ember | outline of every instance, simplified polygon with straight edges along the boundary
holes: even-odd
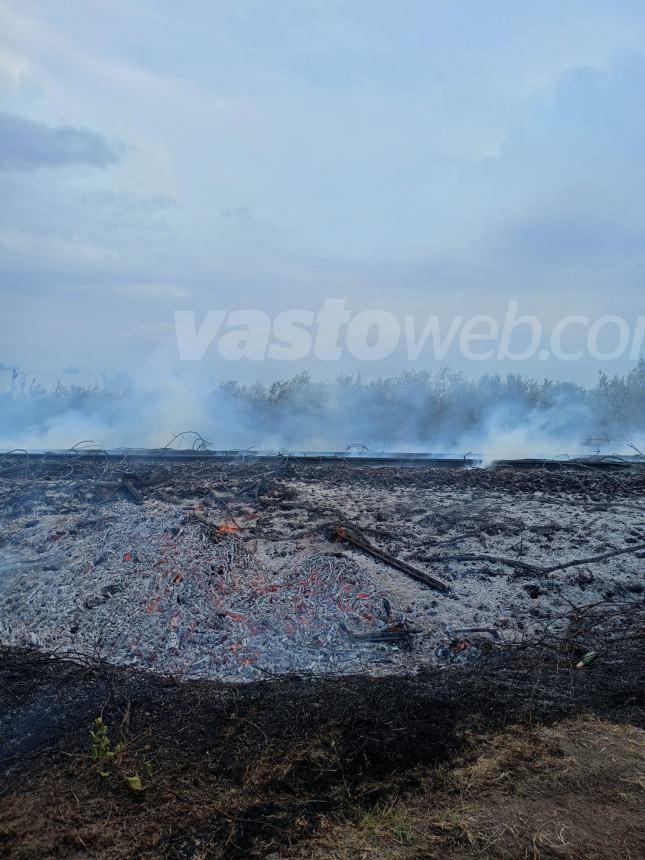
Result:
[[[217,527],[217,532],[222,535],[227,535],[236,533],[240,527],[234,524],[230,523],[223,523]]]

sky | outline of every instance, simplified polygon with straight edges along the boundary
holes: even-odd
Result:
[[[383,375],[412,366],[400,352],[370,363],[346,355],[334,364],[309,355],[295,362],[225,360],[213,349],[199,362],[179,362],[173,311],[258,309],[272,316],[288,308],[317,310],[326,299],[345,299],[352,312],[377,308],[423,320],[436,313],[447,326],[456,313],[501,316],[509,301],[539,318],[548,332],[563,315],[618,315],[632,326],[644,311],[642,279],[645,263],[645,6],[637,0],[490,0],[191,0],[0,0],[0,362],[55,374],[70,364],[92,372],[157,374],[180,372],[246,380],[286,376],[307,368],[323,378],[344,371]],[[600,370],[623,373],[634,364],[634,355],[600,362],[584,354],[581,360],[471,361],[456,353],[449,362],[470,374],[497,369],[592,383]]]

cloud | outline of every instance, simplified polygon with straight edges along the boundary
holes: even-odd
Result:
[[[30,268],[62,267],[74,270],[86,267],[103,266],[114,260],[116,255],[112,250],[88,241],[85,242],[59,236],[43,235],[25,231],[0,228],[0,271],[4,271],[4,265],[15,257],[24,258],[29,261]]]
[[[133,283],[129,284],[117,286],[113,289],[116,293],[127,299],[136,299],[184,302],[190,299],[190,291],[184,287],[171,284],[141,283]]]
[[[153,194],[139,195],[129,192],[120,192],[105,189],[83,194],[81,202],[99,206],[116,212],[120,214],[135,213],[151,214],[178,209],[178,203],[172,196],[165,194]]]
[[[500,248],[511,261],[526,266],[548,268],[575,265],[587,267],[607,266],[622,263],[627,259],[642,262],[643,231],[622,223],[616,218],[604,218],[600,216],[574,210],[572,213],[560,214],[556,211],[540,217],[531,217],[511,225],[502,234],[502,244]]]
[[[634,204],[634,215],[642,217],[642,192],[645,182],[642,153],[645,142],[645,118],[639,101],[645,85],[645,53],[623,52],[604,68],[572,67],[557,80],[527,100],[518,111],[496,158],[485,161],[479,166],[489,183],[489,189],[502,187],[514,200],[513,194],[523,201],[544,201],[548,194],[557,198],[559,208],[564,198],[572,207],[578,200],[585,211],[599,205],[609,221],[618,213],[624,213],[626,206]],[[608,207],[614,207],[615,212],[608,213]]]
[[[63,126],[54,127],[9,113],[0,112],[0,170],[19,171],[29,171],[44,167],[57,167],[69,165],[88,165],[98,167],[106,167],[119,161],[119,146],[109,141],[97,133],[86,129]]]
[[[14,86],[19,85],[23,79],[28,69],[29,64],[25,58],[16,52],[12,51],[6,45],[0,45],[0,80],[4,79],[9,82]]]
[[[241,224],[249,224],[255,220],[253,210],[245,206],[239,206],[241,207],[228,208],[222,211],[221,216],[226,220]]]

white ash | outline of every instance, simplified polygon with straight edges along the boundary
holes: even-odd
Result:
[[[522,575],[500,562],[437,558],[443,554],[483,553],[502,558],[521,558],[544,567],[644,543],[645,516],[641,495],[612,479],[610,491],[574,480],[550,493],[524,491],[531,478],[518,477],[519,491],[501,480],[481,485],[484,471],[429,485],[406,486],[406,470],[398,470],[391,481],[379,480],[379,472],[319,470],[313,480],[295,472],[274,480],[280,493],[261,498],[246,491],[247,484],[272,483],[259,469],[192,465],[168,470],[167,483],[145,489],[143,506],[124,500],[97,501],[94,478],[74,475],[50,480],[20,476],[0,487],[9,501],[0,514],[0,643],[79,653],[179,676],[245,680],[283,672],[393,672],[414,670],[419,665],[472,659],[473,651],[452,649],[452,640],[489,639],[460,631],[486,627],[507,642],[530,636],[572,607],[643,590],[643,553],[623,554],[595,563],[584,563],[547,575]],[[332,516],[363,530],[375,546],[449,582],[449,594],[438,593],[348,545],[332,544],[320,529]],[[402,619],[414,633],[412,651],[394,642],[371,642],[352,635],[379,631]],[[233,518],[241,528],[213,543],[197,515],[214,527]]]
[[[383,595],[371,576],[353,561],[319,552],[279,570],[269,570],[234,537],[226,537],[214,545],[198,523],[187,523],[184,512],[160,503],[149,503],[142,509],[121,500],[110,507],[84,538],[68,532],[59,536],[60,518],[41,517],[38,525],[21,533],[21,557],[6,558],[2,564],[9,576],[0,599],[0,637],[4,643],[101,657],[118,664],[141,667],[175,675],[220,678],[250,678],[265,674],[299,671],[342,671],[352,664],[378,663],[397,650],[395,645],[380,646],[355,639],[351,633],[376,631],[392,622],[384,610]],[[58,548],[56,553],[37,554],[44,540]]]

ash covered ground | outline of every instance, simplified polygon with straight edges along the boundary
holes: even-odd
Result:
[[[472,662],[497,643],[521,643],[568,632],[573,607],[622,606],[642,603],[645,550],[645,469],[639,466],[613,470],[413,467],[342,462],[310,464],[296,461],[156,463],[55,458],[13,460],[4,457],[0,485],[0,643],[84,656],[181,677],[245,681],[285,673],[383,674],[416,671],[421,665]],[[338,537],[339,526],[375,549],[446,582],[447,591],[434,589]],[[119,483],[124,475],[135,495]]]

